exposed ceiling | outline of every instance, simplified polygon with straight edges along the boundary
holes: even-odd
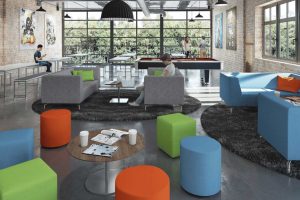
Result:
[[[146,4],[150,10],[191,10],[208,9],[210,4],[210,0],[196,0],[198,1],[190,0],[145,0]],[[93,1],[87,0],[89,1],[66,0],[62,0],[58,2],[64,2],[65,8],[65,10],[100,10],[109,2],[108,0],[98,1]],[[132,9],[136,10],[140,10],[140,8],[136,0],[125,0],[125,1]],[[46,2],[53,3],[58,1],[56,0],[44,0],[44,2]]]

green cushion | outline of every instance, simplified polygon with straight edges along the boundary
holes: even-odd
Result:
[[[154,76],[158,77],[163,75],[163,70],[161,69],[157,69],[155,70],[154,71]]]
[[[39,158],[22,163],[0,170],[0,200],[57,200],[57,175],[44,161]]]
[[[184,115],[180,113],[176,113],[174,114],[159,116],[157,119],[156,129],[157,139],[157,143],[158,147],[168,154],[170,157],[174,158],[180,156],[180,143],[182,139],[188,136],[195,136],[196,134],[196,121],[192,118]]]
[[[81,74],[83,70],[72,70],[71,73],[72,75],[77,76],[81,75]]]
[[[82,76],[83,81],[93,81],[94,79],[94,71],[92,70],[82,70],[80,75]]]

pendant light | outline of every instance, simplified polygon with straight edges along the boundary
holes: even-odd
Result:
[[[102,20],[112,21],[110,20],[124,21],[133,20],[133,13],[129,5],[123,1],[121,0],[113,0],[111,1],[105,5],[102,11],[101,17],[101,21]]]
[[[200,0],[199,1],[199,14],[194,17],[197,18],[203,18],[203,17],[200,13]]]
[[[45,8],[44,10],[42,6],[39,6],[41,7],[36,10],[38,12],[46,12]]]
[[[196,21],[192,18],[188,21],[190,22],[194,22]]]
[[[64,19],[71,19],[71,18],[68,14],[67,12],[64,17]],[[65,6],[64,10],[66,10],[65,7],[66,9],[68,7],[64,5],[66,4],[65,3],[62,5],[64,6],[64,8]]]
[[[215,6],[219,7],[223,6],[227,6],[228,3],[226,1],[222,0],[218,0],[215,5]]]

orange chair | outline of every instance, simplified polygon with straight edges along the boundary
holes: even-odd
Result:
[[[63,109],[54,109],[56,110],[51,110],[44,112],[40,115],[40,128],[41,146],[44,147],[51,148],[55,147],[59,147],[69,143],[71,136],[71,113],[69,110]]]
[[[137,166],[128,168],[119,173],[116,179],[115,190],[116,188],[115,197],[116,200],[170,200],[170,183],[168,175],[164,171],[157,167],[153,166],[146,165]]]

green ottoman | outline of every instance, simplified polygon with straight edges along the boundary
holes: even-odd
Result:
[[[174,114],[159,116],[157,119],[156,129],[157,137],[157,145],[172,158],[178,157],[180,154],[180,143],[182,139],[188,136],[195,136],[196,134],[196,121],[192,118],[184,115],[180,113],[176,113]]]
[[[43,161],[39,158],[28,161],[0,170],[0,200],[57,200],[57,176],[55,172]]]

